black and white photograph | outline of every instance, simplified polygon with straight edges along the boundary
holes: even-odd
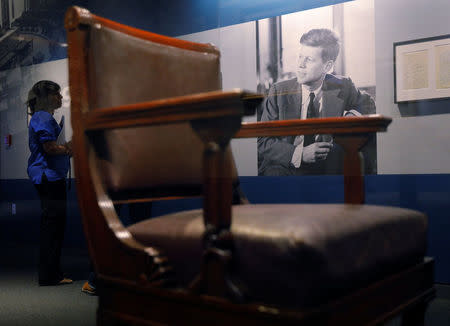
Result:
[[[340,4],[257,21],[257,91],[265,95],[265,99],[257,113],[257,121],[263,121],[333,117],[347,117],[376,114],[375,100],[374,55],[373,11],[373,1],[365,0],[348,4]],[[275,176],[335,174],[342,174],[342,149],[334,142],[331,135],[302,135],[279,137],[259,137],[258,142],[258,176]],[[376,173],[376,139],[372,138],[363,150],[366,174]],[[363,16],[351,15],[354,11],[364,12]]]

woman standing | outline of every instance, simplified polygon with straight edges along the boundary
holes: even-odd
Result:
[[[62,129],[53,116],[54,112],[62,106],[62,96],[60,92],[60,85],[51,81],[43,80],[36,83],[29,92],[27,103],[32,117],[29,124],[29,146],[31,154],[28,161],[28,175],[38,191],[41,203],[40,241],[39,260],[39,285],[59,285],[72,283],[71,279],[65,278],[60,268],[60,258],[66,222],[66,178],[70,165],[70,156],[72,155],[71,142],[60,142],[58,137]]]

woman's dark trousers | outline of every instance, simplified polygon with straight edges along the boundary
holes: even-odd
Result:
[[[63,242],[66,223],[66,209],[67,203],[66,180],[48,181],[44,174],[41,184],[35,184],[40,197],[42,213],[41,212],[40,233],[39,270],[39,285],[50,285],[57,284],[63,277],[60,267],[61,250]]]

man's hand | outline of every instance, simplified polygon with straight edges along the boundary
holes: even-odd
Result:
[[[334,145],[330,142],[315,142],[303,148],[302,158],[302,162],[309,163],[314,163],[318,161],[324,160],[326,159],[329,152],[333,146]]]

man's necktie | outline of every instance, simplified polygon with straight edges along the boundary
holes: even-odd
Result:
[[[310,99],[309,102],[307,110],[307,118],[317,118],[318,116],[317,111],[314,104],[314,100],[315,96],[314,92],[311,92],[309,96]],[[309,145],[313,143],[314,141],[315,135],[305,135],[304,140],[304,147]]]
[[[314,118],[318,117],[314,104],[315,95],[314,92],[311,92],[309,95],[309,102],[307,110],[307,118]]]

